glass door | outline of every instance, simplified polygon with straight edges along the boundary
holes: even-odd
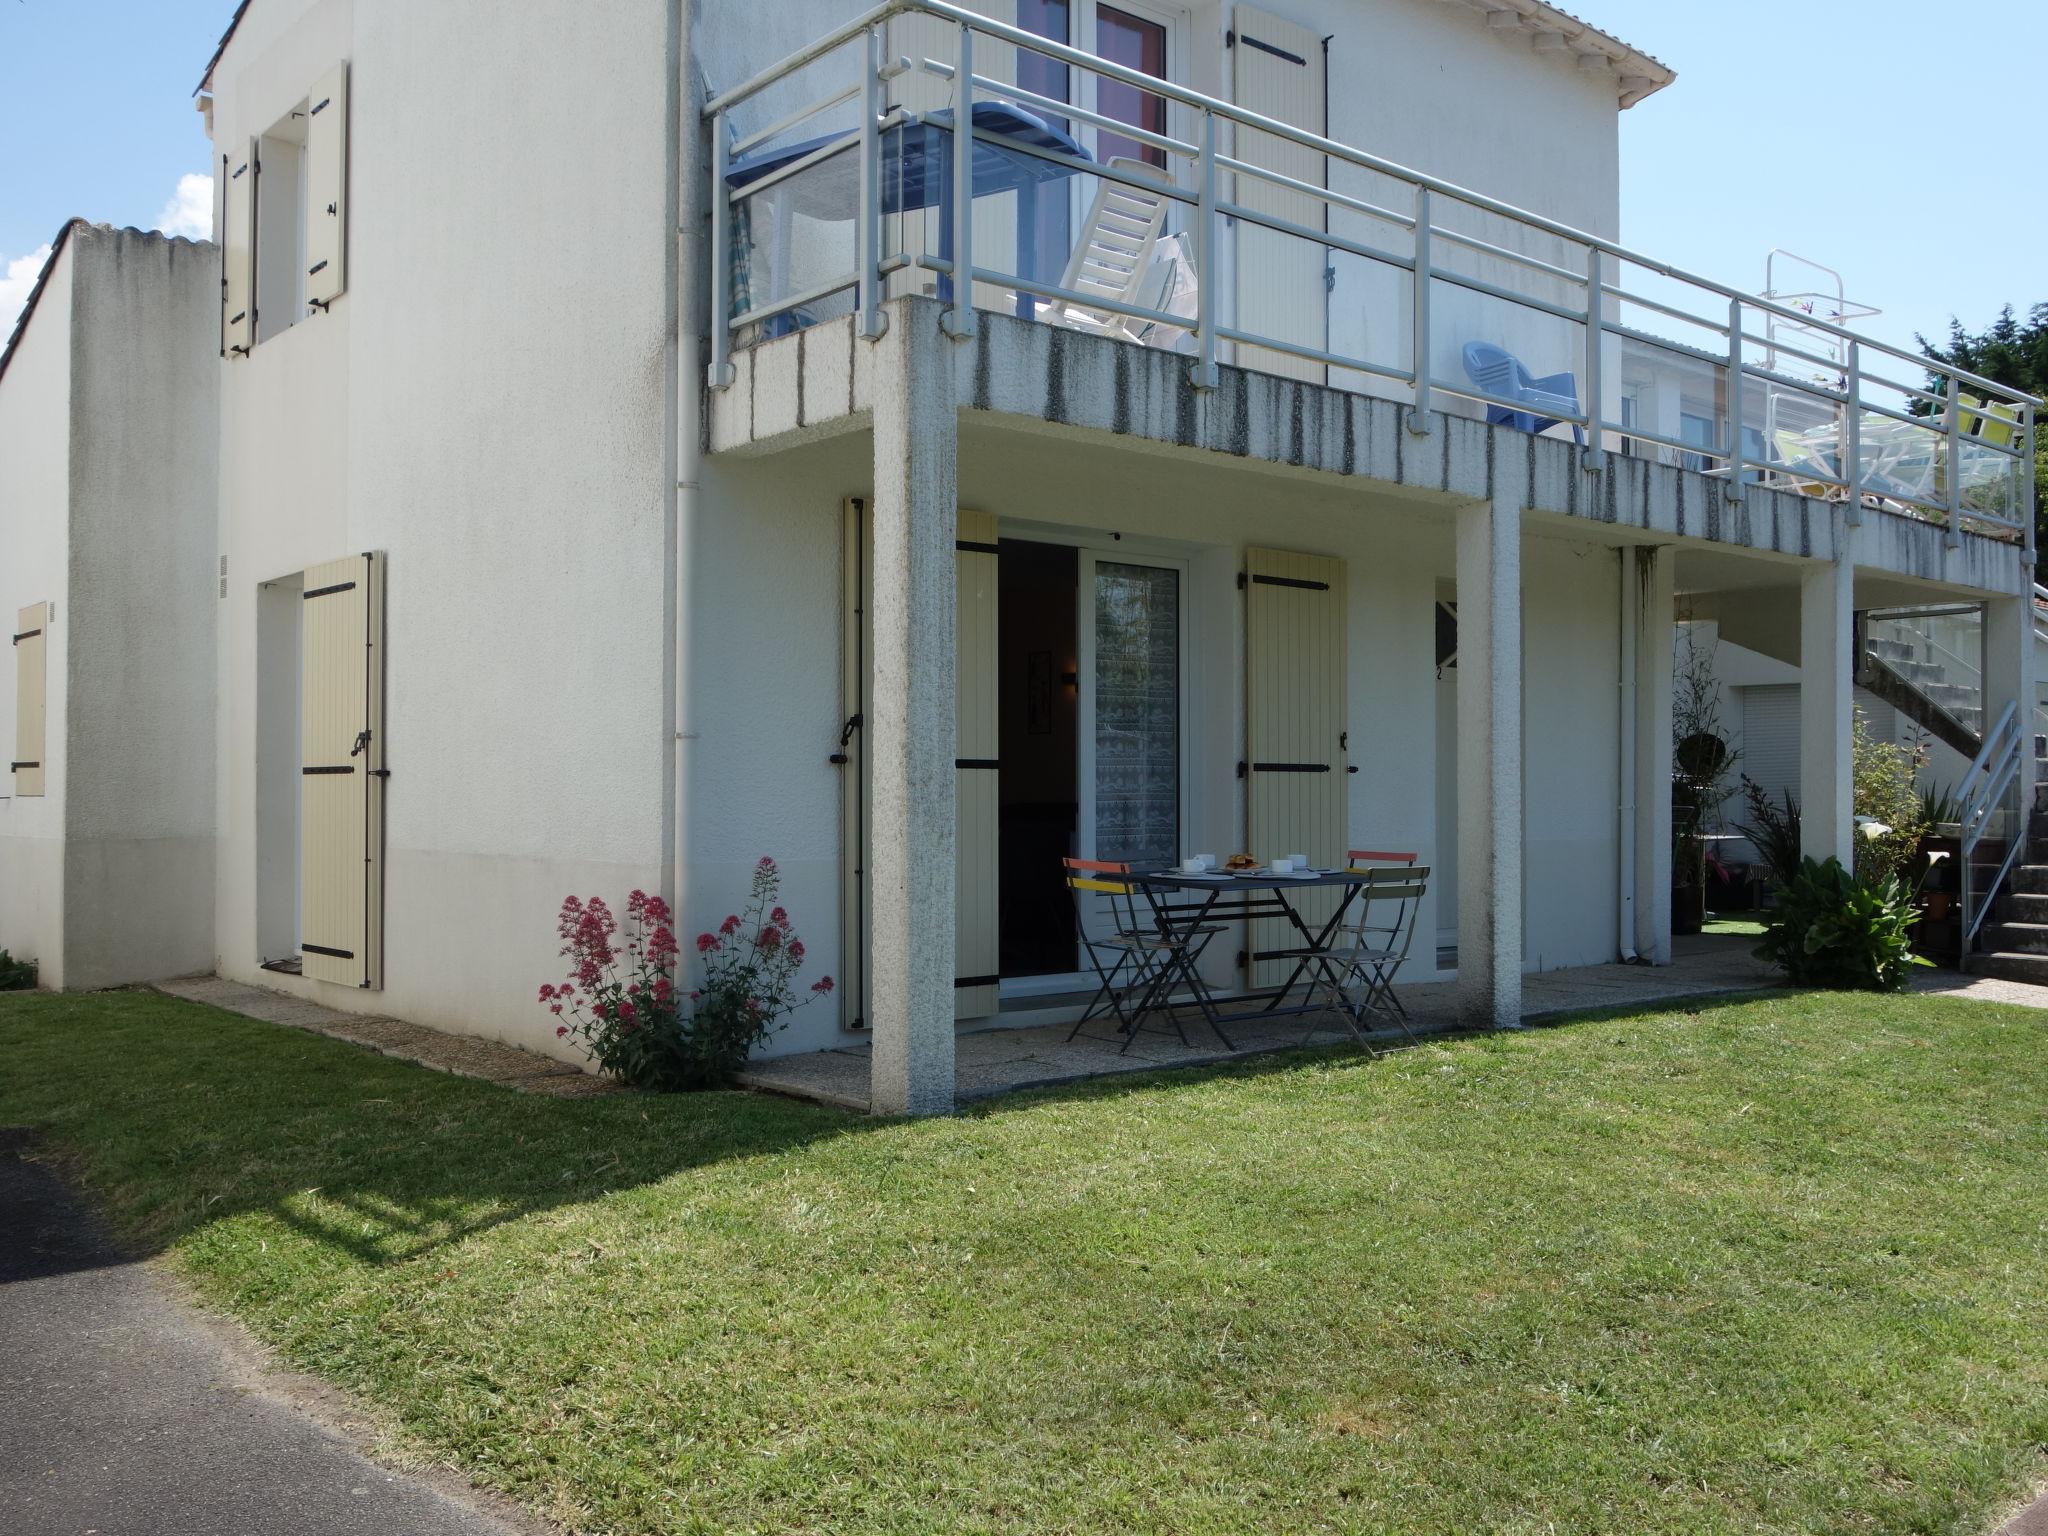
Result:
[[[1184,572],[1180,564],[1084,550],[1081,561],[1081,626],[1080,833],[1088,857],[1146,868],[1166,867],[1183,857],[1181,829],[1184,794],[1183,709]],[[1085,915],[1092,929],[1111,920],[1105,908]]]

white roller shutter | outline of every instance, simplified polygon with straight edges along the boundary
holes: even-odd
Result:
[[[1751,685],[1741,689],[1742,739],[1740,743],[1740,773],[1760,786],[1775,804],[1788,790],[1797,802],[1800,786],[1800,689],[1798,684]]]
[[[14,753],[11,762],[14,796],[26,798],[44,796],[46,773],[46,650],[49,604],[43,601],[20,609],[13,639],[16,675],[16,712]]]
[[[997,1013],[1000,960],[999,891],[998,559],[996,518],[992,515],[962,509],[958,514],[956,630],[956,1019],[984,1018]]]
[[[305,244],[307,267],[304,286],[308,305],[324,309],[345,290],[347,199],[348,67],[345,62],[332,68],[315,86],[309,99],[306,152],[307,199]]]
[[[252,140],[221,160],[224,185],[222,208],[222,354],[227,357],[247,356],[253,342],[255,313],[255,192],[257,176],[255,147]]]
[[[305,976],[370,989],[381,985],[383,798],[384,794],[383,657],[383,555],[367,553],[315,566],[305,572],[302,611],[301,744],[301,946]]]
[[[1346,572],[1342,559],[1251,547],[1246,552],[1247,851],[1260,861],[1303,852],[1319,867],[1341,866],[1347,851],[1348,765],[1346,749]],[[1300,938],[1282,918],[1252,921],[1246,943],[1254,986],[1279,985],[1293,968],[1293,962],[1260,961],[1261,952],[1300,946]],[[1336,898],[1327,892],[1303,892],[1294,898],[1296,909],[1312,929],[1328,918]]]
[[[1236,222],[1236,327],[1242,331],[1321,349],[1327,347],[1327,247],[1241,219]],[[1250,111],[1321,136],[1324,131],[1324,76],[1319,33],[1241,4],[1234,9],[1233,74],[1235,104]],[[1313,186],[1326,186],[1325,156],[1267,132],[1238,130],[1236,158]],[[1325,228],[1326,205],[1317,198],[1241,172],[1235,179],[1234,200],[1242,206],[1317,231]],[[1239,343],[1236,360],[1260,371],[1322,382],[1326,366],[1282,351]]]

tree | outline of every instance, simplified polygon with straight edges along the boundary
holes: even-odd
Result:
[[[1990,327],[1977,334],[1967,333],[1957,319],[1951,319],[1948,345],[1937,347],[1920,334],[1915,338],[1928,358],[2039,397],[2048,396],[2048,302],[2033,305],[2024,323],[2017,319],[2011,305],[2005,306]],[[2037,543],[2048,542],[2048,456],[2036,434],[2034,512]]]

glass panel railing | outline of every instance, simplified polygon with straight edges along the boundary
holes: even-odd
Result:
[[[1874,611],[1864,615],[1865,652],[1974,735],[1981,736],[1983,725],[1983,615],[1976,606]]]
[[[1683,272],[1649,256],[1203,94],[1149,72],[934,0],[895,0],[712,99],[715,326],[710,371],[714,388],[730,378],[730,349],[855,309],[861,334],[879,334],[881,301],[926,294],[950,305],[949,333],[970,335],[978,312],[997,312],[1187,354],[1195,388],[1211,388],[1218,363],[1371,393],[1561,436],[1576,427],[1593,452],[1615,450],[1754,485],[1890,511],[2030,544],[2035,401],[1849,329],[1832,319]],[[964,244],[975,274],[954,291],[954,246]],[[952,152],[960,117],[972,129],[972,154]]]

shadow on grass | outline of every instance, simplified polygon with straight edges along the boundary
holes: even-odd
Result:
[[[842,1136],[873,1133],[901,1123],[760,1092],[548,1098],[425,1069],[346,1043],[137,990],[77,997],[19,993],[0,999],[0,1123],[33,1129],[43,1159],[56,1158],[102,1200],[125,1249],[153,1254],[205,1228],[249,1214],[267,1215],[311,1242],[372,1266],[409,1262],[499,1224],[739,1160],[780,1156]],[[1369,1068],[1380,1059],[1347,1042],[1037,1084],[961,1106],[978,1119],[1065,1101],[1097,1101],[1221,1079]],[[1719,993],[1549,1016],[1531,1023],[1545,1029],[1613,1017],[1736,1004],[1756,995]],[[1420,1034],[1420,1045],[1456,1044],[1487,1032],[1449,1028]],[[1380,1052],[1413,1048],[1398,1038],[1373,1041]]]
[[[273,1218],[311,1241],[372,1265],[404,1263],[509,1220],[659,1182],[677,1174],[739,1159],[771,1157],[888,1121],[741,1091],[683,1096],[542,1097],[422,1068],[349,1044],[142,991],[88,995],[12,994],[0,1000],[0,1124],[33,1132],[39,1160],[57,1162],[100,1199],[125,1250],[146,1257],[203,1229],[253,1213]]]

